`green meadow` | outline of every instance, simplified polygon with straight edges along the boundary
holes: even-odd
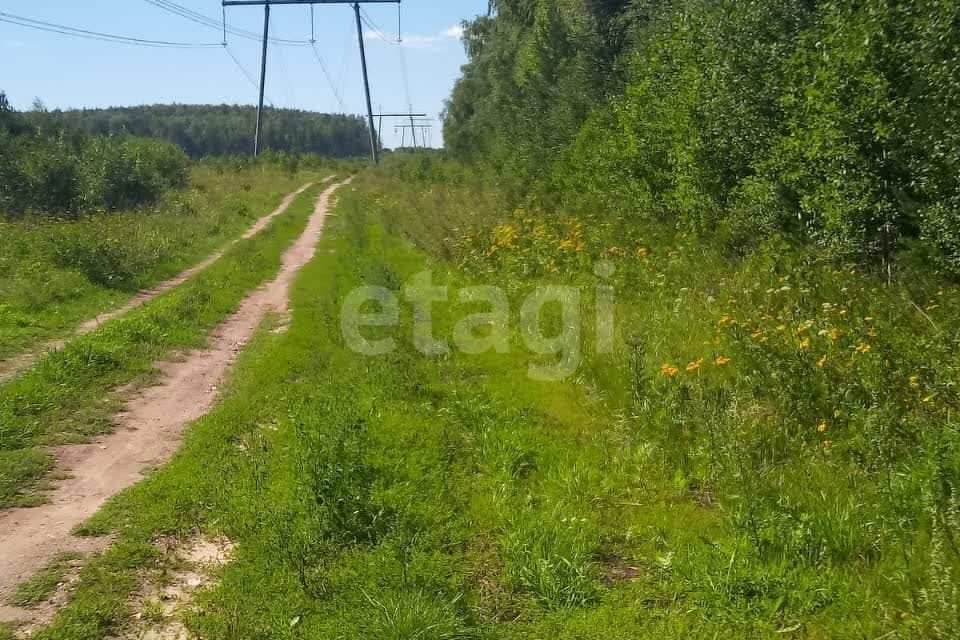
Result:
[[[39,638],[99,638],[136,627],[131,596],[146,577],[163,574],[171,562],[153,543],[162,536],[224,535],[236,545],[235,557],[197,597],[185,620],[190,631],[203,638],[951,638],[958,627],[959,435],[956,423],[956,286],[912,273],[892,283],[854,265],[839,264],[806,247],[774,241],[744,257],[732,257],[709,242],[664,225],[622,225],[533,203],[518,208],[460,165],[417,159],[362,173],[340,196],[316,256],[296,280],[290,328],[277,334],[270,320],[242,356],[218,407],[191,427],[175,460],[111,501],[80,533],[116,536],[110,549],[84,566],[74,597]],[[477,285],[497,285],[510,306],[504,349],[471,355],[453,347],[460,322],[490,309],[458,294]],[[579,326],[567,325],[569,300],[540,306],[540,329],[557,347],[534,354],[519,315],[531,292],[547,284],[579,290]],[[399,300],[396,326],[351,326],[340,311],[360,286],[383,288]],[[450,296],[432,305],[432,334],[451,348],[426,356],[412,338],[423,322],[404,288],[426,271]],[[393,349],[379,356],[360,355],[343,340],[345,326],[372,340],[393,339]],[[614,289],[613,349],[597,349],[608,329],[598,319],[605,288]],[[531,371],[554,370],[575,352],[576,367],[558,379],[540,380]],[[141,311],[144,323],[167,307],[161,299]],[[475,337],[490,338],[500,325],[475,323]],[[143,372],[149,359],[137,356],[135,370]]]

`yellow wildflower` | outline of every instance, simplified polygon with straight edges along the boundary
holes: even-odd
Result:
[[[679,372],[678,368],[668,363],[662,365],[660,372],[663,377],[673,378],[677,376]]]
[[[799,348],[802,350],[806,350],[809,349],[811,343],[809,337],[805,337],[799,344]]]
[[[836,328],[832,328],[829,332],[829,337],[832,341],[836,341],[840,338],[840,333],[838,329]]]
[[[817,430],[820,434],[827,432],[829,428],[829,424],[827,420],[821,420],[818,425]]]
[[[758,330],[751,335],[751,338],[755,341],[765,342],[766,338],[763,330]]]
[[[648,257],[649,253],[648,249],[644,247],[639,247],[636,252],[638,257],[640,258],[644,258]]]
[[[825,449],[829,449],[833,444],[832,440],[827,439],[822,441],[822,445]]]
[[[511,225],[499,225],[494,230],[494,245],[506,248],[515,248],[518,235],[517,229]]]
[[[919,378],[916,374],[909,377],[909,384],[910,388],[917,389],[920,387]]]
[[[727,365],[730,361],[730,358],[721,355],[714,359],[714,364],[719,367]]]
[[[861,343],[855,349],[857,353],[862,354],[866,354],[872,352],[872,345],[865,343]]]
[[[686,372],[690,373],[694,372],[699,371],[701,367],[703,362],[702,358],[697,360],[689,363],[686,367]]]
[[[826,355],[823,355],[818,362],[817,367],[823,369],[827,363],[828,359]]]

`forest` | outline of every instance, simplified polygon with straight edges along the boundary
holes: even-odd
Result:
[[[813,244],[829,256],[890,268],[907,248],[947,274],[960,275],[960,33],[960,4],[955,0],[861,0],[856,2],[808,0],[492,0],[490,14],[465,24],[468,62],[447,106],[444,131],[448,146],[458,155],[479,158],[515,177],[514,191],[538,190],[582,210],[602,211],[616,220],[656,219],[718,238],[737,253],[775,236]]]
[[[187,184],[189,159],[248,156],[251,148],[251,131],[256,115],[254,107],[206,106],[149,106],[120,109],[65,111],[47,111],[38,100],[31,112],[14,112],[5,94],[0,91],[0,215],[19,217],[26,213],[69,218],[100,211],[117,211],[159,201],[165,190],[182,188]],[[369,150],[369,135],[366,125],[360,117],[317,114],[291,110],[271,110],[265,114],[265,153],[287,164],[297,165],[302,157],[315,164],[320,156],[327,158],[364,156]]]
[[[251,153],[256,111],[254,106],[208,105],[148,105],[105,109],[53,110],[37,109],[24,115],[30,124],[44,131],[77,131],[96,136],[155,138],[177,144],[191,158],[239,155]],[[339,158],[362,156],[369,152],[369,134],[364,120],[357,116],[314,113],[300,110],[267,108],[264,117],[264,146],[272,151],[299,154],[310,153]]]

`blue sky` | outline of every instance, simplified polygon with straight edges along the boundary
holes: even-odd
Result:
[[[40,98],[48,108],[91,107],[153,103],[256,103],[256,89],[221,47],[188,50],[151,48],[99,42],[38,31],[0,22],[0,86],[17,109],[28,109],[35,98]],[[413,109],[437,118],[466,58],[456,30],[461,21],[486,11],[487,0],[404,0],[402,6],[403,46],[397,46],[398,17],[396,4],[368,4],[363,8],[391,43],[386,42],[364,26],[375,111],[406,110],[408,85]],[[156,40],[219,43],[223,34],[167,12],[143,0],[0,0],[0,12],[89,30]],[[275,105],[327,112],[343,111],[309,46],[271,46],[268,65],[267,99]],[[353,11],[348,5],[316,5],[315,28],[317,47],[348,113],[365,111]],[[277,6],[272,9],[271,36],[306,41],[311,37],[308,6]],[[260,45],[256,41],[228,35],[230,49],[254,79],[259,75]],[[232,27],[262,33],[262,7],[232,7],[227,9],[227,21]],[[220,0],[174,0],[177,4],[220,20]],[[399,144],[401,135],[385,122],[382,132],[387,146]],[[434,146],[440,145],[440,122],[431,133]]]

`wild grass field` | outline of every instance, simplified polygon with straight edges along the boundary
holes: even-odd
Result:
[[[186,614],[187,628],[203,638],[953,638],[960,625],[957,482],[960,439],[956,424],[956,286],[908,273],[890,284],[872,273],[824,259],[809,248],[774,243],[743,258],[731,258],[709,243],[660,225],[622,227],[589,215],[536,206],[508,207],[494,187],[474,179],[460,166],[423,160],[364,173],[340,198],[316,257],[297,280],[290,329],[278,335],[265,326],[242,358],[219,407],[194,425],[175,460],[117,498],[83,528],[84,535],[114,534],[116,544],[84,568],[73,600],[37,638],[98,638],[136,628],[130,597],[144,580],[162,580],[171,562],[153,544],[160,537],[227,536],[236,546],[235,556]],[[357,286],[380,286],[399,295],[424,270],[452,291],[449,302],[433,304],[434,336],[449,340],[466,314],[489,311],[455,295],[466,286],[502,286],[512,307],[508,353],[422,355],[411,338],[422,316],[401,303],[399,326],[362,329],[368,339],[394,338],[396,348],[383,356],[361,356],[345,345],[340,311]],[[556,365],[563,353],[530,354],[514,318],[526,294],[544,284],[577,286],[584,329],[571,330],[559,308],[545,307],[542,325],[580,345],[579,367],[561,381],[532,380],[529,367]],[[596,353],[598,288],[614,287],[615,347],[611,353]]]
[[[166,192],[159,203],[128,211],[93,214],[73,221],[40,216],[0,220],[0,354],[0,361],[36,346],[41,342],[68,334],[81,322],[122,303],[138,291],[159,282],[196,263],[246,230],[253,222],[275,208],[285,195],[302,185],[305,177],[277,162],[233,167],[228,162],[210,161],[192,166],[189,188]]]

